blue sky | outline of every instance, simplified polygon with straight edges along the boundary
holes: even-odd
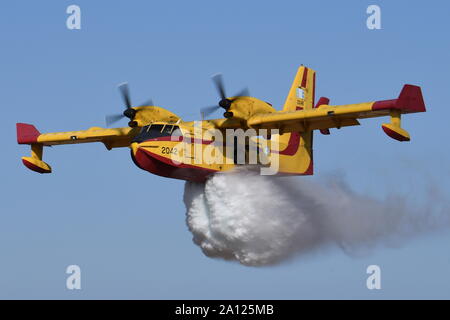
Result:
[[[73,1],[4,1],[0,4],[1,66],[0,78],[2,109],[0,132],[3,139],[0,210],[0,298],[145,298],[154,299],[187,298],[287,298],[450,298],[450,257],[448,232],[419,237],[398,248],[378,248],[360,258],[349,257],[336,248],[273,267],[251,268],[205,257],[193,242],[185,224],[185,210],[182,200],[184,182],[156,177],[135,167],[126,148],[108,151],[100,144],[53,147],[45,150],[44,158],[54,169],[51,175],[38,175],[23,167],[19,158],[29,153],[28,147],[16,145],[15,122],[33,123],[43,132],[85,129],[104,124],[104,115],[120,111],[122,106],[116,85],[124,81],[129,81],[133,101],[137,104],[149,98],[189,120],[198,119],[200,108],[216,103],[217,95],[209,77],[222,71],[230,93],[249,85],[252,95],[281,107],[297,68],[302,63],[317,71],[317,96],[328,96],[333,104],[339,104],[396,98],[405,82],[422,86],[428,113],[405,116],[404,127],[411,133],[411,143],[399,143],[386,137],[380,127],[384,119],[365,120],[362,127],[334,130],[330,136],[315,135],[315,167],[317,176],[308,179],[319,179],[330,174],[341,174],[355,191],[378,198],[394,193],[403,194],[413,201],[421,198],[430,185],[447,197],[449,170],[448,131],[448,84],[450,42],[448,38],[450,5],[446,2],[400,1],[269,1],[86,1]],[[65,288],[65,267],[78,264],[82,271],[82,291],[70,291]],[[366,287],[366,266],[377,263],[382,269],[382,290],[369,291]],[[66,29],[66,7],[71,4],[80,5],[82,14],[82,30]],[[367,30],[366,9],[369,4],[378,4],[382,11],[382,30]]]

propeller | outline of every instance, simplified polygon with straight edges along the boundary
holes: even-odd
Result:
[[[124,82],[126,83],[119,84],[118,87],[125,105],[125,109],[123,113],[108,115],[105,118],[106,124],[108,127],[121,119],[126,117],[130,119],[130,122],[132,122],[137,112],[132,106],[130,96],[128,83]],[[148,106],[154,106],[153,101],[150,99],[144,103],[137,107]]]
[[[227,98],[224,83],[222,74],[219,73],[212,76],[212,80],[219,94],[220,98],[218,105],[211,106],[207,107],[201,109],[202,114],[206,116],[211,114],[221,108],[225,109],[225,114],[229,114],[228,111],[231,106],[233,102],[240,98],[245,96],[249,96],[249,90],[246,88],[242,90],[231,99]]]

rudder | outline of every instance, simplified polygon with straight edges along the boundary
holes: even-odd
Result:
[[[295,132],[282,134],[279,137],[280,149],[279,153],[280,159],[280,171],[287,174],[302,175],[313,175],[313,152],[312,148],[313,140],[313,131],[308,131],[304,133]],[[287,112],[299,110],[310,109],[314,108],[315,92],[315,71],[304,66],[300,66],[293,81],[284,105],[283,110]],[[280,128],[281,134],[284,128]]]
[[[291,111],[307,109],[312,109],[314,105],[315,95],[315,71],[311,69],[304,66],[300,66],[295,77],[290,89],[289,93],[284,104],[283,111]]]

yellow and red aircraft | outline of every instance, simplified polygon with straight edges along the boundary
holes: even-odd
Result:
[[[420,87],[406,84],[397,99],[342,105],[329,105],[329,98],[321,97],[315,104],[315,71],[302,65],[298,70],[282,110],[277,112],[269,103],[250,96],[244,91],[233,97],[227,97],[221,76],[217,75],[213,79],[221,98],[217,106],[203,109],[204,113],[210,113],[215,109],[221,108],[225,109],[224,118],[201,121],[201,130],[253,129],[259,132],[263,129],[278,129],[280,133],[275,136],[266,135],[267,140],[278,139],[277,147],[269,149],[268,153],[276,153],[279,158],[279,175],[313,175],[313,131],[318,130],[323,134],[330,134],[329,129],[360,125],[358,119],[386,116],[390,116],[390,123],[382,124],[382,128],[388,136],[399,141],[410,141],[410,135],[401,126],[401,115],[426,111]],[[225,159],[220,163],[193,163],[191,156],[180,154],[177,162],[173,162],[173,155],[181,140],[191,146],[203,149],[212,144],[212,139],[196,139],[194,122],[185,122],[175,114],[150,102],[143,106],[133,107],[130,101],[128,88],[126,84],[119,86],[126,108],[123,114],[107,117],[107,123],[112,123],[123,117],[129,118],[128,127],[118,128],[107,128],[93,127],[87,130],[41,134],[32,124],[17,123],[17,143],[31,145],[31,157],[21,157],[24,165],[35,172],[48,173],[52,171],[50,166],[42,160],[44,146],[93,142],[102,142],[108,150],[113,148],[130,147],[132,160],[140,168],[160,176],[199,182],[204,181],[213,173],[232,169],[237,165],[235,159],[227,162],[225,151],[221,156]],[[175,131],[180,132],[176,138],[172,137]]]

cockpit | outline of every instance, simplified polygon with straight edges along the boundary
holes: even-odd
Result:
[[[164,137],[173,135],[177,135],[177,136],[181,135],[181,130],[180,132],[179,126],[175,125],[167,124],[151,124],[153,125],[144,126],[139,133],[132,141],[140,143],[147,140],[156,138],[160,137]]]

